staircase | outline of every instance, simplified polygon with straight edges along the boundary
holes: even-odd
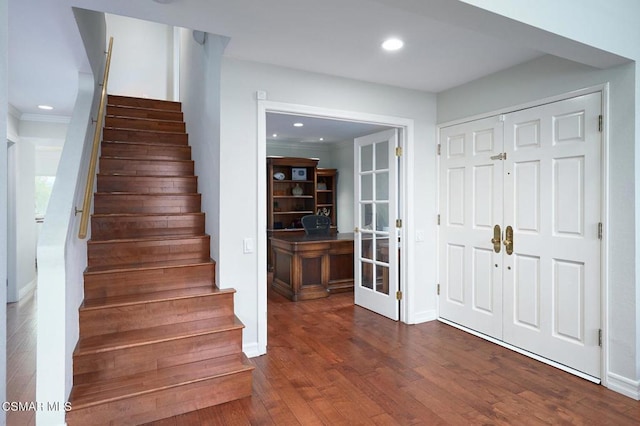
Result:
[[[215,263],[210,257],[210,237],[204,231],[205,224],[180,103],[109,95],[91,224],[91,239],[88,243],[88,266],[84,275],[85,298],[79,312],[80,338],[73,356],[74,383],[70,398],[72,409],[67,414],[68,425],[134,425],[165,418],[252,395],[252,369],[242,351],[242,324],[234,315],[234,290],[221,290],[215,286]]]

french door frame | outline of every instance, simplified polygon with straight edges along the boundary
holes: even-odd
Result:
[[[606,388],[609,368],[609,350],[607,342],[608,330],[608,296],[609,289],[608,272],[609,242],[608,238],[609,224],[609,130],[608,122],[609,114],[609,82],[566,93],[473,116],[438,124],[436,131],[436,144],[441,145],[440,132],[442,128],[519,111],[598,92],[602,93],[602,103],[603,125],[601,135],[602,139],[601,196],[601,214],[603,226],[602,248],[600,256],[601,267],[600,278],[601,285],[602,339],[601,376],[600,381]],[[566,366],[524,350],[499,340],[452,322],[440,317],[439,297],[437,298],[438,312],[437,320],[502,346],[590,381],[595,381],[592,377]],[[437,210],[440,211],[440,191],[442,190],[440,178],[440,156],[437,160],[437,185],[438,191],[437,204]],[[440,278],[440,251],[437,250],[436,276]],[[441,243],[441,228],[438,228],[438,248]]]
[[[258,347],[255,354],[265,354],[267,346],[267,299],[266,224],[266,113],[289,114],[346,121],[367,123],[399,128],[399,145],[404,150],[401,159],[399,176],[401,185],[398,195],[402,201],[399,211],[403,224],[400,229],[403,252],[399,263],[402,298],[400,302],[400,321],[406,323],[415,323],[415,310],[411,302],[415,290],[414,269],[415,238],[408,238],[415,234],[413,213],[414,173],[413,162],[407,160],[413,155],[414,137],[414,120],[400,117],[374,114],[368,113],[264,100],[257,100],[257,189],[258,223],[256,232],[257,264],[258,275],[257,286],[257,300],[258,318],[264,318],[264,321],[258,321]],[[352,232],[352,230],[343,230],[343,232]]]

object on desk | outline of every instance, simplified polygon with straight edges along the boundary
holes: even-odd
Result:
[[[330,208],[323,207],[325,208],[319,208],[316,213],[316,215],[330,217],[331,213],[331,212]]]
[[[293,188],[292,189],[292,194],[295,196],[299,196],[303,195],[303,191],[304,192],[302,188],[299,184],[295,184],[297,185]]]
[[[307,215],[302,217],[301,221],[307,235],[329,235],[331,222],[330,218],[326,216],[320,215]]]
[[[292,180],[303,180],[301,181],[307,180],[307,169],[305,168],[297,168],[293,167],[291,170],[292,174]]]

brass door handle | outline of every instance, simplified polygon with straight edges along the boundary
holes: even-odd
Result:
[[[508,255],[511,255],[513,252],[513,229],[511,226],[507,226],[506,230],[505,231],[505,239],[503,242],[505,246],[505,250]]]
[[[494,228],[494,235],[491,241],[493,245],[493,248],[495,253],[499,253],[501,249],[501,229],[499,225],[495,225]]]

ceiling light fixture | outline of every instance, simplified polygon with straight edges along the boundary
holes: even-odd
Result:
[[[319,138],[320,141],[324,141],[324,138],[320,137],[322,138]]]
[[[395,51],[400,49],[404,46],[404,42],[400,39],[396,38],[390,38],[386,40],[381,45],[384,50],[391,51]]]
[[[273,135],[272,133],[272,137],[275,138],[278,136],[275,132]]]
[[[53,107],[48,105],[38,105],[38,108],[44,110],[53,110]]]
[[[300,122],[297,122],[292,125],[295,127],[303,127],[304,125],[304,124]]]

